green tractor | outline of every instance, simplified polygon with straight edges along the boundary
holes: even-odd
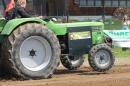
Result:
[[[88,53],[88,61],[91,67],[96,71],[103,72],[108,70],[113,66],[115,59],[114,53],[113,53],[112,49],[108,45],[103,42],[103,36],[104,24],[100,22],[89,22],[67,23],[54,23],[50,20],[48,19],[44,19],[44,20],[37,18],[19,18],[11,19],[6,16],[6,18],[1,18],[0,21],[0,33],[1,53],[0,60],[3,70],[7,71],[10,74],[17,78],[30,79],[40,79],[47,78],[51,77],[59,65],[61,60],[62,65],[66,68],[70,70],[74,70],[79,68],[83,63],[85,58],[84,55]]]

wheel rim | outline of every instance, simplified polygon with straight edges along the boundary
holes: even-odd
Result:
[[[51,59],[52,54],[51,47],[47,40],[42,37],[38,36],[32,36],[28,38],[22,43],[22,44],[20,48],[20,58],[23,65],[28,69],[32,71],[38,71],[44,69],[49,63]]]
[[[95,56],[95,59],[98,66],[102,67],[107,66],[110,62],[110,56],[108,52],[104,50],[100,50],[100,52],[99,50]]]
[[[80,58],[79,56],[70,56],[69,59],[70,63],[73,64],[77,64],[79,62]]]

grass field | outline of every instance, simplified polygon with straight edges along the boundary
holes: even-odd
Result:
[[[120,47],[114,46],[113,49],[115,56],[115,57],[119,58],[123,58],[121,57],[125,58],[129,58],[130,56],[130,49],[126,50],[127,51],[122,51],[122,48]]]
[[[104,29],[107,30],[121,30],[122,26],[121,23],[121,19],[113,18],[111,19],[106,19],[102,20],[104,21]]]

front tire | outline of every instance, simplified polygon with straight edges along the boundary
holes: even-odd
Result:
[[[2,63],[5,70],[16,77],[26,79],[38,79],[47,78],[51,77],[53,73],[56,69],[60,61],[60,54],[61,54],[60,50],[60,46],[58,40],[53,32],[41,24],[32,23],[28,23],[19,27],[12,32],[11,35],[6,38],[5,39],[2,48]]]
[[[113,52],[111,48],[106,44],[98,44],[100,45],[95,45],[90,51],[88,56],[88,60],[91,67],[96,71],[103,72],[108,70],[113,66],[115,59],[114,53]]]

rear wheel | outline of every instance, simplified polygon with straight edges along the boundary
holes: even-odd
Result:
[[[113,65],[115,60],[114,54],[111,48],[106,44],[101,44],[94,46],[90,51],[88,56],[88,60],[90,65],[93,69],[97,71],[102,72],[109,70]]]
[[[82,55],[80,56],[62,56],[61,58],[61,62],[65,68],[68,68],[70,70],[76,70],[77,69],[83,64],[84,60],[84,56]]]
[[[58,41],[54,33],[48,29],[44,26],[40,24],[33,23],[29,23],[19,27],[11,33],[11,35],[6,38],[5,39],[5,40],[2,47],[2,63],[6,71],[11,74],[15,76],[15,77],[27,79],[37,79],[48,78],[52,75],[60,61],[60,46]]]

